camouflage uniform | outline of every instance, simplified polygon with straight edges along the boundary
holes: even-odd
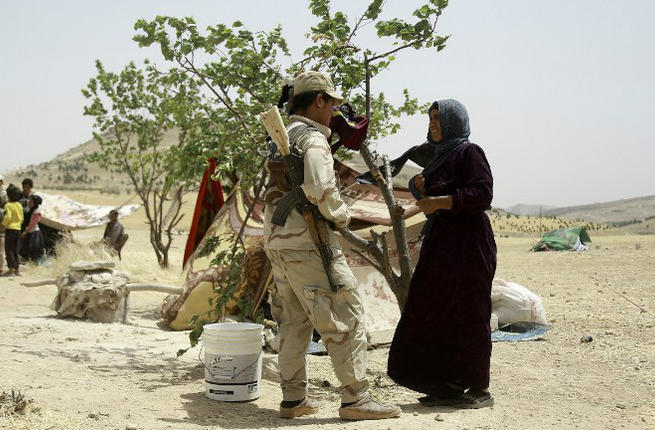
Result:
[[[367,345],[363,323],[363,307],[361,298],[357,290],[357,281],[347,264],[335,233],[331,230],[329,240],[335,256],[333,273],[337,283],[344,286],[335,293],[331,289],[320,256],[309,233],[305,220],[296,209],[291,211],[283,227],[272,224],[271,220],[275,205],[286,194],[275,185],[267,189],[264,228],[265,250],[271,262],[275,284],[272,293],[272,313],[280,328],[280,342],[279,363],[282,382],[283,400],[292,401],[304,399],[307,389],[306,352],[312,337],[312,326],[319,332],[328,351],[336,374],[342,385],[341,392],[343,403],[355,402],[365,397],[368,390],[368,382],[366,378],[366,351]],[[333,167],[333,159],[327,139],[331,132],[329,128],[303,116],[291,115],[291,123],[287,129],[290,133],[296,127],[304,127],[295,141],[290,143],[297,153],[303,155],[304,167],[304,181],[302,188],[309,201],[317,205],[322,215],[338,228],[346,227],[350,221],[347,206],[340,196]]]

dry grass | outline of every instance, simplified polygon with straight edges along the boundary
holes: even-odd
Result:
[[[100,244],[95,245],[91,243],[82,243],[66,240],[59,243],[56,249],[57,258],[49,258],[47,264],[39,266],[32,266],[31,270],[44,278],[55,278],[66,272],[69,265],[74,262],[82,260],[91,261],[103,260],[106,261],[118,261],[117,256],[114,256],[107,248]]]
[[[53,430],[58,429],[83,428],[81,422],[70,417],[55,416],[51,411],[43,411],[34,404],[33,400],[25,397],[20,390],[11,389],[10,391],[3,391],[0,395],[0,428],[5,429],[23,430],[24,429],[46,429]]]
[[[10,416],[19,415],[23,415],[31,409],[34,409],[31,399],[27,399],[20,391],[11,389],[8,393],[3,391],[0,395],[0,417],[4,418]]]
[[[53,430],[86,429],[91,428],[85,420],[76,417],[72,415],[67,415],[50,411],[41,411],[37,407],[23,414],[6,416],[0,416],[0,429],[25,430],[36,430],[34,429]]]
[[[173,249],[170,255],[172,263],[170,269],[162,269],[159,265],[153,250],[147,239],[147,232],[141,231],[131,231],[129,241],[122,253],[123,259],[119,260],[117,255],[98,241],[103,232],[97,228],[82,232],[76,232],[74,241],[65,241],[58,245],[56,258],[50,258],[45,265],[38,266],[32,265],[27,269],[36,277],[43,279],[52,279],[64,274],[71,263],[82,260],[91,261],[111,261],[115,263],[117,269],[129,273],[131,282],[140,283],[150,282],[171,285],[181,286],[181,255],[177,246]],[[181,241],[182,236],[177,236],[173,242]]]

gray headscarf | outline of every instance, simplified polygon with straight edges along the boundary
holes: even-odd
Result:
[[[468,115],[465,107],[458,101],[450,99],[433,102],[427,113],[434,109],[438,109],[440,114],[440,122],[442,134],[442,140],[437,143],[432,140],[429,130],[427,136],[427,142],[413,147],[408,150],[399,157],[391,161],[392,176],[396,176],[403,168],[409,159],[425,169],[421,172],[426,179],[439,168],[462,143],[467,142],[470,132]],[[357,180],[361,183],[374,184],[375,180],[370,171],[358,176]],[[417,200],[425,197],[417,190],[414,182],[415,178],[411,178],[407,186]]]
[[[451,99],[447,99],[434,102],[429,109],[427,114],[434,109],[439,110],[439,115],[442,138],[441,142],[434,142],[431,137],[429,130],[427,136],[428,142],[420,146],[425,148],[424,153],[428,154],[430,149],[432,153],[431,159],[424,168],[422,174],[425,179],[425,184],[429,183],[429,177],[437,171],[460,146],[462,144],[468,141],[468,137],[470,133],[468,114],[463,104],[458,101]],[[419,237],[424,237],[429,234],[441,211],[437,212],[427,215],[427,220]],[[412,178],[409,183],[409,188],[416,199],[424,198],[415,186],[415,178]]]
[[[428,177],[439,169],[450,156],[462,143],[467,142],[470,134],[470,130],[468,114],[463,104],[456,100],[452,99],[448,99],[438,101],[433,103],[427,113],[436,108],[439,112],[439,118],[441,129],[442,138],[441,142],[434,142],[428,129],[427,137],[429,146],[434,145],[434,152],[431,160],[424,169],[422,173],[427,182]]]

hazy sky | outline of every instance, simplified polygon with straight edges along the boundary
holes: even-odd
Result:
[[[505,207],[519,202],[558,205],[581,204],[655,194],[655,181],[651,172],[655,163],[655,96],[654,1],[561,0],[557,1],[516,0],[453,0],[440,20],[439,31],[452,36],[443,52],[414,51],[401,54],[392,69],[374,81],[374,90],[383,90],[391,100],[400,101],[403,87],[423,101],[455,97],[467,106],[471,119],[471,139],[485,149],[495,177],[495,206]],[[304,35],[313,21],[304,1],[198,1],[161,0],[117,1],[0,1],[0,171],[46,160],[91,138],[91,121],[82,116],[83,98],[79,92],[94,72],[93,61],[99,57],[108,69],[118,70],[130,60],[161,59],[157,49],[140,49],[132,40],[134,22],[139,18],[152,18],[157,15],[194,16],[201,26],[242,20],[250,29],[269,29],[280,22],[293,52],[299,53],[307,45]],[[403,130],[377,147],[394,156],[425,138],[427,115],[403,119]],[[418,1],[388,0],[386,16],[408,16]],[[351,20],[368,2],[333,1],[333,8],[351,12]],[[373,46],[383,46],[372,36],[365,40]]]

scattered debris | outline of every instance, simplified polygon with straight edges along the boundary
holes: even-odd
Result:
[[[11,392],[2,392],[0,395],[0,417],[3,417],[15,415],[24,415],[27,411],[30,404],[34,401],[26,398],[20,391],[16,391],[12,389]]]
[[[584,335],[580,340],[581,343],[589,343],[593,341],[593,337],[590,335]]]

